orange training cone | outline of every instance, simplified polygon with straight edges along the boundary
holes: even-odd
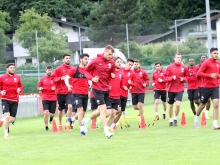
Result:
[[[205,115],[204,111],[202,114],[201,126],[207,126]]]
[[[52,132],[54,133],[58,132],[56,124],[56,122],[53,118],[52,125]]]
[[[112,128],[115,130],[117,130],[117,126],[116,125]]]
[[[96,119],[93,119],[92,122],[91,129],[96,129]]]
[[[187,125],[186,120],[185,113],[183,111],[182,113],[181,126],[186,126]]]
[[[146,125],[144,117],[145,116],[141,116],[140,127],[140,129],[146,129]]]

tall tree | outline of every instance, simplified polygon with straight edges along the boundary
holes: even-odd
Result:
[[[5,55],[5,50],[7,46],[7,44],[11,43],[10,42],[10,40],[5,34],[5,32],[10,29],[10,25],[9,25],[8,21],[10,18],[9,14],[5,12],[2,12],[0,9],[0,63],[4,64],[7,60],[7,57]]]
[[[56,29],[52,28],[53,23],[51,19],[46,15],[48,14],[41,15],[37,13],[36,13],[35,9],[31,8],[33,9],[22,11],[21,14],[19,21],[21,23],[19,28],[16,30],[15,35],[15,42],[20,44],[23,48],[27,49],[29,54],[33,57],[37,57],[36,50],[36,31],[38,32],[38,36],[39,54],[39,61],[42,62],[42,61],[49,62],[53,62],[53,60],[61,59],[61,55],[65,53],[70,53],[70,50],[67,49],[68,44],[65,38],[65,33],[60,30],[61,29]],[[55,33],[56,30],[56,35]]]
[[[91,13],[87,18],[88,23],[90,26],[86,33],[92,41],[104,45],[109,44],[116,45],[122,41],[126,41],[126,29],[125,25],[126,23],[131,24],[140,22],[141,4],[139,0],[138,1],[128,0],[104,0],[100,3],[96,3],[94,9]],[[132,36],[131,32],[129,36]],[[135,32],[135,30],[132,31]]]

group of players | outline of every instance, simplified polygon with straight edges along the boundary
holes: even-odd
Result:
[[[150,80],[147,74],[140,66],[140,61],[128,58],[124,67],[121,67],[121,58],[113,56],[114,52],[114,47],[107,45],[104,50],[104,54],[98,54],[89,64],[89,54],[80,54],[80,64],[76,67],[70,66],[70,55],[67,54],[63,55],[63,64],[57,67],[53,72],[52,66],[47,66],[46,71],[46,76],[42,77],[38,85],[38,90],[42,92],[42,101],[44,112],[45,131],[49,131],[48,122],[48,117],[51,124],[56,110],[57,101],[58,104],[59,131],[63,131],[62,119],[64,111],[66,114],[66,122],[65,126],[68,132],[72,130],[74,122],[78,120],[79,127],[81,136],[86,136],[87,132],[87,128],[90,121],[100,116],[106,138],[111,138],[114,134],[112,129],[125,111],[128,97],[128,91],[132,96],[132,104],[135,110],[138,110],[140,118],[143,118],[144,114],[143,106],[146,88],[149,84]],[[210,53],[210,57],[207,61],[204,55],[201,56],[201,63],[195,66],[193,58],[189,59],[189,67],[187,67],[181,62],[182,56],[178,52],[174,56],[174,63],[168,66],[166,70],[162,70],[161,62],[155,62],[156,71],[152,75],[152,84],[154,87],[155,113],[155,120],[159,120],[158,105],[160,97],[163,104],[163,114],[162,118],[166,120],[166,100],[169,105],[169,126],[177,126],[177,118],[180,110],[180,106],[185,86],[184,83],[188,81],[188,96],[191,108],[194,115],[194,127],[198,128],[199,115],[205,106],[210,107],[210,98],[212,99],[214,111],[213,112],[213,129],[216,130],[220,128],[217,124],[218,114],[219,88],[219,84],[218,80],[220,77],[218,55],[218,48],[211,48]],[[4,116],[0,118],[0,127],[4,122],[4,137],[8,140],[9,123],[14,123],[18,105],[18,94],[22,92],[23,88],[19,76],[14,74],[15,70],[14,64],[7,64],[6,69],[7,73],[0,77],[0,89],[2,100],[2,108]],[[92,113],[88,118],[84,119],[85,113],[87,109],[89,88],[91,89],[90,98]],[[175,101],[176,103],[175,112],[173,118],[173,107]],[[194,104],[195,102],[198,105],[197,112]],[[208,118],[208,114],[205,116]]]

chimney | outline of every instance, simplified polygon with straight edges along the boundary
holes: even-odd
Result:
[[[62,16],[61,19],[62,21],[66,22],[66,17]]]

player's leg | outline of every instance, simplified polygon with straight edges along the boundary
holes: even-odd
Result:
[[[132,103],[134,110],[139,110],[138,101],[138,94],[134,93],[130,94],[132,95]]]
[[[142,93],[138,94],[138,100],[139,114],[140,116],[144,116],[144,111],[143,106],[145,97],[145,93]],[[159,119],[159,118],[158,117],[158,119]]]
[[[188,94],[188,98],[190,102],[190,107],[195,117],[196,113],[194,102],[194,90],[189,90],[188,88],[187,92]]]
[[[218,113],[219,109],[218,111],[219,105],[219,89],[218,87],[216,88],[211,89],[213,90],[211,97],[213,104],[213,129],[215,130],[220,129],[220,125],[219,127],[217,123],[218,117]]]
[[[161,99],[163,107],[163,118],[165,121],[166,117],[166,104],[167,92],[165,91],[160,91]]]
[[[170,116],[169,122],[169,126],[173,126],[173,108],[174,98],[175,94],[172,92],[168,92],[168,97],[169,111],[169,118]]]
[[[177,121],[178,115],[180,111],[180,107],[182,100],[183,92],[177,92],[175,96],[176,102],[176,106],[174,120],[174,126],[177,126]]]

